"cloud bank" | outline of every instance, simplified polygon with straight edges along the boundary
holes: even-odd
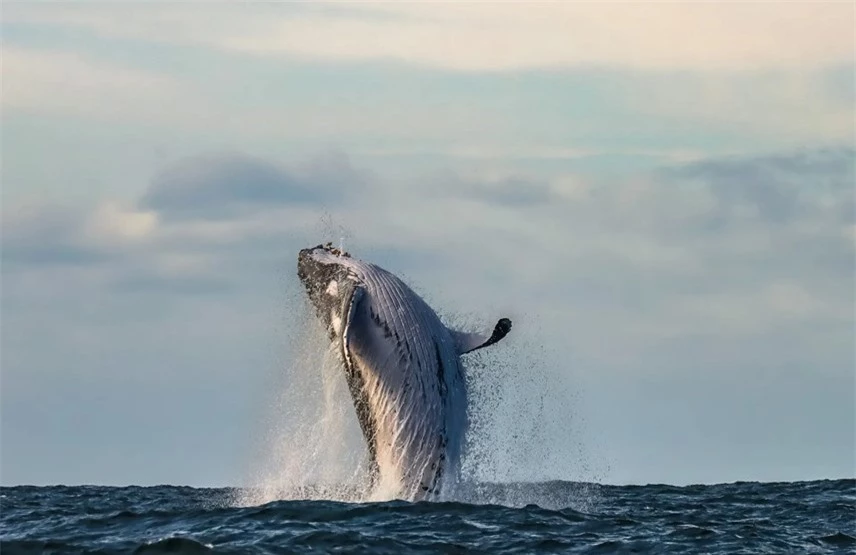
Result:
[[[446,173],[423,176],[420,187],[406,187],[352,166],[342,155],[293,167],[242,154],[219,152],[186,159],[154,175],[147,191],[133,204],[104,203],[91,209],[4,206],[3,236],[4,366],[4,417],[26,418],[30,409],[5,399],[33,397],[48,382],[64,383],[70,392],[97,375],[197,395],[199,383],[224,384],[250,398],[261,393],[260,376],[235,389],[234,382],[254,371],[235,354],[257,361],[274,337],[279,310],[295,310],[281,287],[294,281],[294,255],[301,246],[343,238],[348,249],[403,275],[447,316],[462,312],[487,321],[506,313],[520,321],[516,352],[525,358],[544,348],[558,357],[543,369],[552,381],[585,388],[591,427],[612,440],[599,454],[612,461],[613,471],[597,477],[618,480],[694,481],[713,475],[738,447],[749,455],[731,466],[734,479],[770,476],[765,457],[787,456],[802,443],[815,445],[818,461],[801,461],[820,475],[840,475],[852,467],[852,411],[854,218],[853,209],[854,151],[846,147],[758,157],[714,159],[673,166],[644,176],[594,179],[568,175],[544,180],[519,172],[502,177]],[[657,443],[634,444],[643,424],[667,434],[723,438],[720,455],[709,455],[693,438],[686,441],[686,465],[667,476],[657,473],[676,447],[650,453]],[[581,478],[580,469],[561,460],[580,445],[558,446],[546,468],[551,477]],[[37,435],[7,437],[4,451],[16,452],[39,439]],[[788,435],[769,419],[790,419],[801,413],[807,422],[793,424]],[[88,365],[67,365],[67,361],[94,350],[102,355]],[[631,423],[604,407],[623,406],[638,413]],[[133,378],[121,360],[129,352],[139,353]],[[753,408],[765,390],[774,397],[760,415]],[[5,466],[10,476],[28,476],[12,459]],[[751,443],[735,447],[727,438],[731,431]],[[34,344],[34,336],[53,345],[49,353]],[[677,423],[666,414],[681,412]],[[745,393],[727,389],[737,383]]]
[[[632,69],[725,69],[736,70],[846,64],[853,62],[853,5],[835,2],[815,3],[787,3],[769,4],[660,3],[656,5],[630,4],[540,3],[536,9],[523,9],[518,5],[453,4],[325,3],[307,5],[223,5],[205,7],[206,26],[198,25],[200,7],[187,4],[147,6],[116,4],[95,9],[78,6],[54,7],[9,6],[7,18],[14,22],[73,25],[105,36],[200,45],[261,56],[282,56],[294,59],[355,62],[392,61],[460,71],[511,71],[589,66],[614,66]]]

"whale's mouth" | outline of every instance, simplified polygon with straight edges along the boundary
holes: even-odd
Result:
[[[363,297],[362,289],[353,288],[345,298],[343,304],[344,306],[340,350],[347,383],[351,394],[356,413],[369,453],[369,476],[373,483],[378,474],[376,436],[377,438],[377,425],[372,409],[372,405],[366,390],[364,377],[359,366],[351,355],[349,343],[350,339],[349,333],[357,309]]]

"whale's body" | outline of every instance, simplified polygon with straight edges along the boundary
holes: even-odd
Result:
[[[356,259],[328,245],[299,251],[298,273],[334,347],[341,359],[371,461],[371,476],[375,489],[391,497],[413,500],[434,498],[458,480],[464,436],[467,428],[467,395],[460,355],[499,341],[509,330],[512,324],[506,319],[500,320],[491,336],[459,332],[446,327],[431,307],[395,275],[373,264]]]

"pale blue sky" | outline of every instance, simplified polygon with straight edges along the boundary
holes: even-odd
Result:
[[[446,317],[486,323],[508,314],[516,321],[513,334],[482,362],[490,367],[474,377],[487,461],[480,469],[482,479],[575,479],[627,483],[835,478],[854,475],[854,240],[854,7],[845,3],[669,4],[423,4],[3,3],[2,23],[2,461],[1,483],[65,483],[222,485],[248,483],[256,469],[321,402],[301,341],[302,301],[294,267],[297,249],[344,236],[348,249],[406,277]],[[282,394],[295,406],[276,408]]]

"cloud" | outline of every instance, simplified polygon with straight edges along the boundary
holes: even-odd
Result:
[[[21,206],[13,213],[4,212],[2,231],[3,241],[2,257],[3,265],[7,267],[30,266],[44,267],[59,266],[83,266],[105,262],[111,258],[111,254],[99,246],[85,240],[82,233],[86,216],[65,206],[30,206]]]
[[[300,175],[258,158],[236,153],[217,153],[181,160],[156,175],[141,201],[142,206],[169,217],[191,214],[201,214],[207,217],[219,215],[229,215],[251,206],[273,206],[287,204],[320,204],[326,202],[336,203],[337,196],[347,196],[349,192],[336,181],[337,173],[350,173],[345,179],[345,187],[359,186],[359,180],[345,159],[338,167],[332,165],[324,168],[325,174],[316,173]]]
[[[706,176],[716,178],[723,175],[731,176],[756,170],[760,172],[776,172],[785,178],[796,178],[806,175],[812,175],[823,178],[847,179],[854,171],[854,158],[856,151],[852,147],[842,146],[843,147],[805,150],[783,155],[759,156],[699,161],[676,169],[674,173],[685,176]]]
[[[799,71],[786,69],[755,71],[697,71],[680,73],[659,73],[638,75],[633,85],[633,96],[626,100],[631,111],[656,116],[659,125],[679,125],[693,122],[708,129],[735,132],[748,136],[761,132],[772,141],[779,135],[780,149],[794,149],[805,145],[806,130],[822,140],[810,144],[826,141],[851,142],[854,135],[854,108],[856,97],[854,65],[852,61],[841,65],[820,67],[815,71]]]
[[[534,179],[527,176],[500,173],[496,175],[460,175],[454,172],[444,172],[433,175],[421,184],[431,196],[448,199],[453,198],[475,200],[488,203],[494,203],[511,207],[522,207],[541,204],[560,199],[548,180]]]
[[[514,71],[523,69],[610,66],[640,69],[753,69],[848,64],[853,62],[853,7],[844,3],[722,4],[701,3],[648,5],[638,4],[539,4],[536,9],[522,9],[519,5],[449,4],[350,4],[320,3],[313,6],[225,5],[204,8],[204,25],[199,25],[201,7],[189,5],[115,6],[87,10],[79,6],[65,9],[11,6],[9,20],[84,27],[109,37],[124,37],[202,45],[263,56],[278,55],[301,59],[356,62],[393,61],[463,71]]]
[[[713,69],[699,65],[678,71],[673,68],[628,68],[620,65],[574,64],[563,68],[471,73],[419,64],[302,60],[291,57],[249,56],[232,50],[161,43],[146,51],[137,46],[176,33],[179,42],[199,31],[197,9],[176,4],[117,8],[76,6],[65,21],[63,5],[45,12],[38,6],[13,5],[10,39],[4,41],[3,104],[11,135],[34,134],[33,117],[59,116],[52,124],[61,128],[81,117],[88,120],[86,139],[103,133],[103,124],[115,126],[108,132],[122,137],[113,144],[122,145],[132,136],[161,144],[187,142],[218,148],[265,143],[291,149],[312,150],[335,144],[355,154],[381,155],[452,156],[464,163],[510,163],[512,159],[541,163],[592,164],[611,154],[652,163],[755,148],[778,149],[851,140],[854,132],[854,61],[757,69]],[[71,31],[91,17],[120,35],[123,25],[144,25],[134,40]],[[237,8],[239,20],[244,9],[223,4],[206,11],[206,18]],[[273,11],[271,17],[287,15],[262,3],[242,8]],[[34,23],[14,23],[20,9]],[[42,42],[26,38],[34,34],[54,37]],[[365,10],[356,9],[352,17],[363,17]],[[171,25],[193,29],[169,31]],[[141,10],[136,19],[127,10]]]
[[[114,281],[112,285],[114,291],[120,294],[147,294],[155,296],[168,295],[191,296],[204,295],[209,296],[229,294],[234,286],[229,281],[212,277],[166,277],[155,275],[134,275],[123,277]]]
[[[51,245],[20,247],[10,247],[3,250],[2,259],[4,264],[15,264],[44,266],[65,265],[88,265],[103,262],[109,259],[108,255],[97,249],[68,244],[56,243]]]
[[[852,61],[852,29],[846,21],[852,18],[852,10],[840,5],[813,6],[793,4],[777,6],[776,10],[746,5],[690,5],[662,4],[652,11],[649,6],[627,5],[544,4],[533,10],[521,10],[518,6],[436,5],[372,6],[366,9],[399,16],[390,20],[375,19],[370,16],[301,16],[284,20],[253,36],[237,36],[228,40],[226,46],[255,53],[285,53],[323,59],[394,59],[459,70],[513,70],[525,68],[554,68],[585,65],[614,65],[638,68],[738,68],[811,64]]]
[[[740,332],[728,320],[745,318],[744,307],[752,306],[753,330],[774,330],[783,311],[796,319],[842,318],[840,299],[848,294],[852,257],[852,208],[853,150],[847,147],[770,156],[714,159],[673,166],[644,177],[597,179],[568,175],[546,179],[506,173],[434,174],[405,187],[353,167],[344,155],[327,156],[290,168],[242,154],[219,152],[188,158],[158,173],[136,207],[103,204],[87,214],[24,217],[9,222],[3,253],[17,263],[98,264],[112,260],[117,265],[103,278],[119,287],[155,290],[151,280],[163,280],[163,291],[182,291],[196,280],[216,277],[216,283],[199,285],[212,291],[227,283],[239,288],[254,282],[245,269],[289,268],[293,252],[305,243],[346,238],[356,251],[385,253],[391,263],[406,253],[422,252],[425,256],[409,257],[411,266],[420,258],[447,261],[447,268],[432,262],[417,279],[423,282],[442,279],[449,272],[465,281],[467,271],[496,274],[498,282],[470,295],[469,302],[488,301],[505,283],[523,287],[533,299],[545,288],[555,287],[554,276],[565,275],[568,300],[606,313],[622,314],[627,332],[659,337],[693,330],[727,335]],[[318,220],[325,211],[345,227],[336,231]],[[640,310],[640,298],[656,302],[659,310]],[[665,313],[682,327],[675,331],[659,320]],[[461,244],[478,245],[478,254],[450,247]],[[512,262],[522,255],[527,264]]]
[[[722,213],[723,210],[746,210],[771,223],[793,222],[800,216],[799,211],[822,210],[833,218],[832,223],[847,225],[853,221],[853,208],[848,201],[853,197],[852,185],[856,179],[856,150],[847,147],[797,152],[787,156],[775,156],[725,159],[695,162],[663,173],[674,181],[703,181],[710,189],[720,209],[709,214],[711,225],[735,220]]]
[[[97,238],[116,239],[120,241],[132,240],[143,240],[153,232],[157,225],[157,214],[153,212],[138,211],[124,208],[115,202],[105,202],[99,206],[93,214],[87,226],[86,234]]]
[[[183,85],[180,81],[158,72],[132,68],[66,51],[33,49],[3,44],[3,91],[2,102],[4,111],[12,110],[23,113],[69,114],[88,117],[98,121],[116,120],[149,123],[156,122],[173,124],[177,121],[201,123],[212,113],[204,98]],[[176,105],[183,106],[180,115],[167,108]]]

